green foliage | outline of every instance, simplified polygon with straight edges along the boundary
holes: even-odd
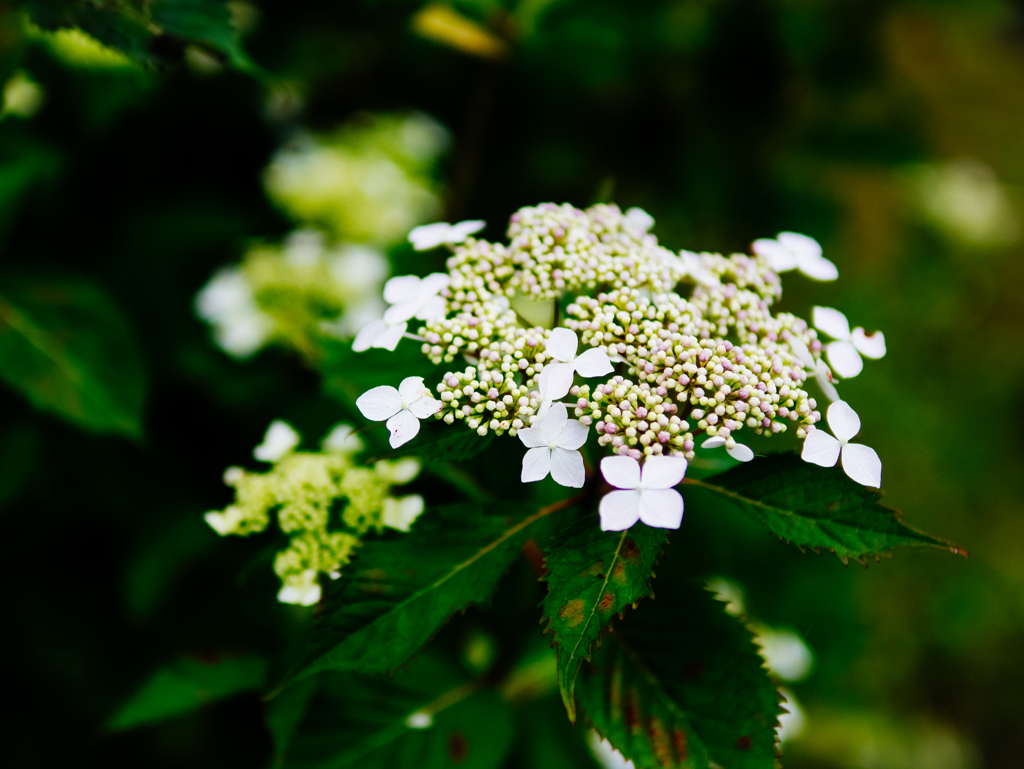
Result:
[[[956,546],[901,524],[899,512],[879,504],[882,494],[852,481],[838,468],[823,468],[803,461],[795,455],[772,455],[742,465],[703,481],[687,480],[684,488],[688,496],[697,489],[715,494],[716,499],[733,505],[769,528],[775,534],[801,547],[830,549],[843,559],[883,554],[899,546],[939,548],[964,553]]]
[[[574,683],[582,661],[590,658],[591,646],[615,615],[637,605],[642,598],[651,594],[650,580],[656,561],[668,537],[668,531],[639,524],[624,532],[602,532],[597,517],[591,514],[581,517],[557,536],[546,550],[548,594],[543,602],[544,614],[558,650],[558,682],[561,695],[571,721],[575,721]]]
[[[267,663],[263,658],[249,657],[227,658],[211,663],[186,660],[158,671],[111,717],[107,725],[108,730],[118,731],[161,720],[191,711],[207,703],[243,692],[262,688],[266,675]]]
[[[490,691],[448,663],[428,654],[406,671],[396,672],[386,680],[355,674],[328,673],[300,683],[270,701],[267,720],[275,737],[276,766],[285,769],[322,769],[352,765],[385,769],[442,769],[455,766],[477,769],[497,769],[511,747],[515,725],[510,707],[495,691]],[[418,721],[408,718],[415,712],[422,721]]]
[[[141,437],[144,387],[142,361],[129,325],[103,290],[94,284],[82,281],[57,282],[9,282],[0,287],[0,378],[23,393],[38,408],[54,412],[89,430]]]
[[[381,455],[380,459],[395,459],[407,456],[419,457],[426,462],[463,462],[480,454],[490,443],[494,436],[491,432],[482,437],[463,425],[453,426],[443,424],[438,420],[429,420],[421,423],[421,429],[415,440]]]
[[[256,68],[242,50],[227,4],[222,0],[155,0],[151,2],[88,2],[84,0],[31,0],[25,4],[33,21],[44,29],[80,28],[106,46],[121,51],[139,64],[151,66],[181,54],[185,45],[197,45],[221,57],[231,66],[244,71],[257,72]]]
[[[429,510],[417,520],[409,534],[393,534],[367,539],[341,576],[327,591],[326,606],[314,632],[310,654],[297,679],[326,670],[371,673],[389,671],[409,659],[455,612],[488,599],[499,579],[546,516],[555,511],[555,505],[523,517],[530,508],[509,505],[486,508],[462,505]]]
[[[779,698],[748,631],[702,588],[687,584],[661,585],[658,599],[645,602],[615,632],[606,636],[587,668],[579,676],[576,687],[581,706],[596,729],[640,769],[723,766],[732,769],[773,769],[775,760],[775,727],[781,710]]]

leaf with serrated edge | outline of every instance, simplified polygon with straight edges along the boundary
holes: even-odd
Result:
[[[293,681],[327,670],[373,673],[388,671],[407,661],[455,612],[488,599],[500,578],[545,517],[572,504],[572,500],[566,500],[523,517],[524,505],[493,506],[459,505],[434,509],[421,516],[408,534],[390,533],[380,538],[369,537],[338,581],[330,586],[325,609],[314,632],[311,653]]]
[[[476,432],[462,426],[451,426],[431,420],[422,425],[420,433],[412,441],[377,457],[390,460],[408,456],[418,457],[426,462],[461,462],[476,456],[486,449],[494,435],[490,432],[485,436],[480,436]]]
[[[601,531],[597,516],[590,514],[582,517],[558,536],[546,550],[548,593],[543,603],[544,615],[548,622],[545,632],[552,631],[558,654],[558,677],[559,689],[570,720],[575,723],[574,683],[582,661],[590,658],[591,646],[612,617],[651,594],[650,581],[655,564],[669,532],[640,524],[626,531]]]
[[[853,481],[838,468],[824,468],[810,464],[791,454],[780,454],[761,458],[705,480],[685,479],[684,493],[687,497],[696,489],[705,490],[730,503],[766,526],[778,536],[802,547],[831,549],[842,559],[884,554],[899,546],[932,547],[966,555],[966,551],[950,543],[920,532],[902,523],[898,512],[879,504],[882,494]]]
[[[718,766],[734,769],[773,769],[777,720],[782,711],[779,694],[769,677],[749,631],[735,618],[724,613],[724,605],[697,585],[659,583],[659,599],[646,601],[595,650],[591,663],[581,672],[576,687],[582,709],[596,730],[639,769],[703,769]]]

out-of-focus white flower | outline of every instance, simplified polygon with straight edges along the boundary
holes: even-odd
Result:
[[[234,532],[240,522],[244,520],[245,516],[242,510],[234,506],[230,506],[221,512],[215,511],[208,512],[204,514],[204,521],[219,534],[224,536]]]
[[[1020,222],[1010,195],[991,168],[974,159],[961,159],[945,163],[921,167],[912,175],[918,204],[931,223],[945,235],[957,241],[974,246],[995,246],[1011,244],[1020,241],[1021,231]]]
[[[806,717],[795,696],[788,688],[783,687],[778,690],[785,700],[783,707],[784,711],[779,717],[779,726],[777,730],[777,737],[780,743],[785,743],[800,736],[804,731],[806,724]]]
[[[528,450],[523,459],[521,479],[524,483],[542,480],[549,474],[559,484],[567,487],[582,488],[585,480],[584,463],[579,449],[585,442],[590,428],[577,420],[569,420],[564,403],[554,403],[541,418],[534,422],[532,427],[520,429],[517,435]]]
[[[841,457],[843,469],[851,479],[866,486],[879,488],[881,484],[882,465],[876,452],[866,445],[848,443],[860,431],[861,423],[855,411],[845,401],[837,401],[829,406],[827,413],[827,421],[835,437],[819,429],[812,430],[805,439],[801,456],[805,461],[825,467],[833,467]]]
[[[634,763],[628,760],[606,740],[602,738],[595,730],[591,730],[588,735],[588,741],[590,749],[596,761],[601,765],[602,769],[634,769]]]
[[[798,682],[807,677],[813,665],[813,654],[800,635],[791,630],[777,629],[766,627],[759,627],[756,631],[756,642],[761,648],[761,654],[770,670],[776,677],[789,682]]]
[[[363,393],[355,403],[365,418],[375,421],[386,421],[386,425],[391,434],[389,442],[394,449],[410,441],[418,434],[420,427],[419,420],[428,418],[442,408],[442,402],[431,397],[430,392],[423,384],[423,377],[408,377],[402,381],[398,389],[390,386],[380,386]]]
[[[237,358],[248,358],[265,344],[276,327],[275,321],[257,306],[252,290],[241,271],[233,267],[219,270],[196,297],[195,309],[199,317],[213,325],[215,341],[227,353]]]
[[[423,467],[420,460],[414,457],[404,457],[396,460],[378,462],[374,468],[377,475],[393,485],[402,485],[408,483],[417,477]]]
[[[574,374],[578,373],[585,378],[601,376],[612,373],[614,368],[603,349],[590,348],[577,357],[578,341],[576,333],[569,329],[560,327],[553,330],[547,341],[546,352],[556,361],[545,365],[538,379],[538,386],[543,400],[556,400],[567,395],[572,386]]]
[[[383,504],[382,521],[384,525],[401,531],[408,532],[413,522],[423,513],[425,506],[423,497],[419,495],[410,495],[398,498],[385,497]]]
[[[45,93],[42,87],[23,72],[19,71],[13,74],[3,87],[2,98],[2,107],[0,107],[0,118],[11,115],[23,118],[27,118],[36,113],[44,101]]]
[[[777,239],[760,239],[754,242],[752,248],[754,253],[768,260],[771,267],[777,272],[783,272],[795,269],[817,281],[834,281],[838,276],[838,270],[832,262],[822,256],[821,244],[809,236],[791,232],[778,233]]]
[[[880,331],[868,336],[862,326],[851,330],[846,316],[837,309],[815,306],[813,310],[812,319],[815,327],[835,340],[827,345],[826,352],[832,368],[843,378],[851,378],[859,374],[863,368],[861,355],[873,359],[879,359],[885,356],[886,350],[884,335]]]
[[[321,595],[321,588],[317,580],[317,572],[315,568],[304,572],[294,577],[280,589],[277,598],[279,602],[304,606],[312,606],[319,602]]]
[[[622,531],[629,528],[639,520],[651,527],[677,529],[682,521],[684,505],[682,495],[674,488],[683,480],[687,467],[687,462],[683,457],[651,456],[647,458],[642,468],[637,460],[628,456],[613,456],[602,459],[600,467],[604,479],[618,490],[607,493],[600,501],[599,511],[602,530]]]
[[[647,212],[643,209],[638,207],[631,207],[625,213],[626,222],[640,232],[646,233],[654,226],[655,222],[654,218]]]
[[[257,460],[269,462],[276,462],[294,449],[300,443],[300,436],[289,424],[281,420],[275,420],[269,426],[262,443],[254,449],[253,455]]]
[[[417,251],[429,250],[444,245],[452,245],[464,242],[466,238],[480,231],[486,226],[486,222],[481,220],[467,220],[453,225],[445,222],[438,222],[419,226],[411,230],[408,236],[409,241]]]
[[[728,439],[720,436],[715,436],[705,440],[702,444],[702,448],[711,449],[726,446],[727,453],[733,458],[742,462],[748,462],[755,458],[754,452],[747,446],[733,441],[733,446],[728,447]]]
[[[364,449],[364,444],[351,425],[344,423],[339,423],[322,439],[322,448],[326,451],[330,451],[349,454],[358,453]]]
[[[714,593],[717,599],[726,603],[724,610],[734,616],[742,616],[745,611],[745,601],[743,589],[739,584],[723,577],[712,577],[706,584],[707,589]]]
[[[405,725],[411,729],[421,730],[429,728],[433,725],[434,721],[432,714],[426,711],[416,711],[408,716],[405,721]]]

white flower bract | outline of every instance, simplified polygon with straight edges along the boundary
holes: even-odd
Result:
[[[862,355],[872,359],[879,359],[885,356],[886,350],[884,336],[881,331],[869,336],[861,326],[851,330],[846,316],[837,309],[815,306],[813,310],[812,320],[816,328],[835,340],[827,345],[826,350],[829,362],[834,370],[843,378],[851,378],[859,374],[863,368]]]
[[[780,232],[776,239],[759,239],[752,244],[753,253],[765,258],[776,272],[783,272],[796,269],[808,277],[820,281],[831,281],[838,278],[838,270],[832,262],[822,256],[821,244],[809,236],[791,232]]]
[[[373,421],[386,421],[386,426],[391,434],[389,441],[392,448],[396,448],[410,441],[418,434],[420,427],[419,420],[428,418],[442,408],[442,402],[431,397],[430,392],[423,384],[423,377],[408,377],[402,381],[398,389],[390,386],[378,386],[364,393],[357,399],[356,404],[363,416]]]
[[[535,421],[533,427],[521,429],[517,435],[528,450],[523,459],[521,478],[523,483],[538,481],[550,475],[558,484],[579,489],[584,485],[585,477],[584,463],[579,450],[586,440],[590,428],[576,420],[569,420],[564,403],[554,403],[541,418]]]
[[[556,362],[546,364],[538,380],[539,389],[543,400],[556,400],[568,394],[572,386],[574,374],[578,373],[585,378],[603,376],[613,372],[614,368],[605,351],[595,348],[588,349],[577,357],[578,339],[574,331],[564,328],[555,328],[547,340],[546,351]]]
[[[408,533],[413,522],[423,513],[425,506],[423,497],[419,495],[410,495],[398,498],[385,498],[383,503],[382,522],[385,526]]]
[[[408,238],[414,249],[420,251],[432,249],[444,245],[463,243],[468,237],[480,231],[486,226],[486,222],[479,220],[468,220],[453,225],[445,222],[439,222],[418,226],[409,233]]]
[[[838,401],[830,405],[827,414],[827,421],[835,437],[819,429],[811,431],[805,440],[801,456],[805,461],[824,467],[833,467],[841,457],[843,469],[851,479],[866,486],[877,488],[881,486],[882,465],[876,452],[868,446],[848,442],[860,432],[860,419],[854,410],[844,401]]]
[[[349,454],[354,454],[363,450],[364,446],[363,441],[356,435],[353,426],[343,423],[338,423],[323,439],[321,445],[324,450]]]
[[[610,492],[601,499],[599,506],[601,529],[607,531],[620,531],[630,528],[639,520],[651,527],[677,529],[682,521],[684,506],[682,495],[674,488],[683,480],[687,467],[687,460],[681,457],[659,456],[648,457],[642,467],[636,459],[628,456],[613,456],[602,459],[600,467],[604,479],[618,490]]]
[[[262,443],[254,449],[253,456],[258,460],[268,462],[276,462],[294,449],[300,443],[300,436],[289,424],[280,420],[275,420],[269,426]]]
[[[701,444],[702,448],[711,449],[725,446],[728,454],[735,459],[742,462],[748,462],[754,459],[754,452],[747,446],[743,444],[737,443],[734,440],[719,436],[715,436],[706,440]],[[732,440],[732,446],[728,445],[730,440]]]
[[[372,347],[393,351],[405,333],[411,319],[427,320],[445,316],[446,300],[438,294],[448,286],[449,278],[445,273],[433,273],[421,279],[414,275],[396,276],[387,281],[384,287],[383,295],[386,302],[391,305],[386,311],[383,318],[371,322],[360,331],[353,344],[353,351],[362,352]]]

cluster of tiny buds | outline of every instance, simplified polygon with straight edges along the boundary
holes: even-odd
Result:
[[[518,358],[523,364],[522,369],[518,363],[514,366],[507,360],[502,361],[500,368],[467,367],[463,372],[448,372],[436,388],[443,406],[438,415],[447,425],[461,419],[471,429],[484,436],[490,430],[498,434],[508,432],[513,436],[533,418],[540,405],[539,393],[527,384],[518,384],[517,373],[522,370],[530,383],[534,380],[535,366],[526,358]],[[543,352],[537,352],[534,361],[544,358]],[[539,348],[539,342],[531,338],[532,347]],[[517,360],[513,355],[506,353],[503,358]]]

